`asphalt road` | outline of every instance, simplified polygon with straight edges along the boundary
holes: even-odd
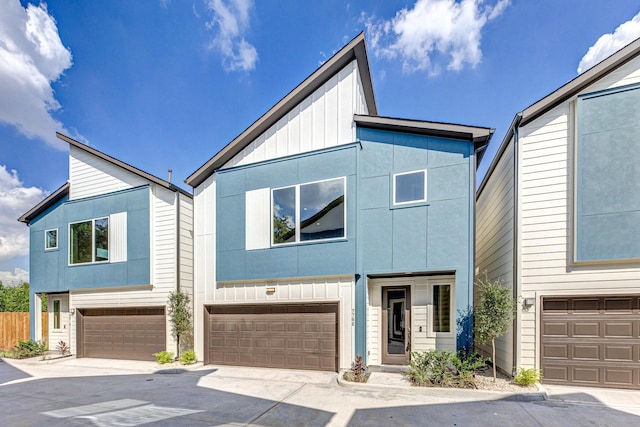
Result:
[[[342,387],[335,382],[335,374],[204,366],[196,369],[159,369],[151,365],[120,365],[118,361],[101,361],[94,367],[85,359],[38,365],[0,360],[0,426],[7,426],[213,426],[227,425],[286,426],[594,426],[627,426],[640,425],[640,407],[613,407],[594,400],[562,395],[540,402],[520,402],[501,399],[489,394],[428,393],[394,389],[355,389]]]

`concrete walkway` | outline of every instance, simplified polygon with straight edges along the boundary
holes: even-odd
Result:
[[[67,357],[63,359],[0,360],[0,399],[5,425],[67,425],[134,426],[153,422],[157,425],[184,426],[226,425],[295,426],[301,425],[324,426],[446,425],[467,426],[538,426],[640,425],[640,408],[638,392],[610,389],[583,389],[545,386],[547,400],[529,401],[503,393],[469,390],[412,387],[397,373],[373,372],[368,384],[345,383],[336,373],[205,365],[159,365],[154,362],[145,362]]]

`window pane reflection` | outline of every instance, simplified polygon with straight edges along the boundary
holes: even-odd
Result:
[[[303,241],[345,237],[345,202],[344,179],[339,178],[315,183],[300,185],[300,240]]]
[[[273,244],[295,242],[296,237],[295,235],[296,217],[296,187],[289,187],[273,190]]]

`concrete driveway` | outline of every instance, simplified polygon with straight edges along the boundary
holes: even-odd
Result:
[[[637,403],[636,392],[551,388],[547,401],[525,402],[509,400],[508,396],[487,392],[432,389],[370,387],[356,388],[338,386],[335,373],[213,366],[181,367],[159,367],[156,363],[68,358],[52,362],[0,360],[0,404],[2,408],[2,425],[127,426],[149,425],[194,426],[204,425],[311,426],[484,426],[615,426],[640,424],[640,407]]]

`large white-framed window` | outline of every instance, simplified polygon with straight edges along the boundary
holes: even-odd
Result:
[[[69,265],[104,262],[109,262],[109,217],[104,217],[69,224]]]
[[[431,286],[433,310],[432,309],[433,316],[432,321],[433,329],[432,333],[451,333],[452,315],[452,298],[451,292],[452,288],[451,284],[443,283],[438,284],[434,284]]]
[[[273,246],[307,242],[341,239],[346,238],[346,176],[324,180],[271,189],[271,215],[272,219],[271,234],[271,242]]]
[[[398,173],[393,175],[393,193],[392,197],[393,201],[393,205],[402,205],[422,202],[426,202],[427,198],[427,174],[426,170],[417,170],[414,171]]]
[[[45,237],[45,250],[59,249],[58,248],[58,229],[48,229],[50,230],[46,230],[44,235]]]

